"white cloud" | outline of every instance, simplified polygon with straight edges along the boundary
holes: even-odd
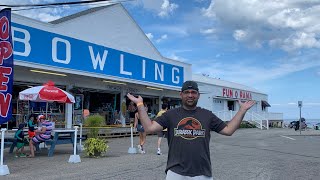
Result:
[[[141,7],[148,11],[153,12],[159,16],[160,17],[167,17],[173,13],[179,7],[178,5],[174,3],[170,3],[170,1],[168,0],[136,0],[132,2],[128,2],[127,4],[130,4],[134,6]]]
[[[147,0],[137,0],[133,1],[130,1],[126,3],[131,4],[134,6],[142,7],[143,8],[147,10],[152,11],[159,12],[162,4],[163,2],[163,0],[151,0],[153,1]]]
[[[156,40],[157,43],[163,42],[162,41],[167,39],[168,38],[167,34],[162,35],[159,39]]]
[[[178,5],[174,3],[170,3],[170,1],[168,0],[163,0],[163,4],[161,6],[161,11],[157,14],[161,17],[167,17],[174,12],[174,10],[178,8],[179,7]]]
[[[308,106],[320,106],[320,102],[305,102],[307,103],[303,103],[303,105]]]
[[[49,22],[60,18],[86,9],[104,5],[113,4],[109,2],[100,2],[98,3],[93,3],[79,6],[73,5],[53,6],[49,8],[34,8],[26,7],[16,8],[12,8],[12,13],[18,14],[24,16],[41,21],[45,22]],[[60,2],[61,1],[53,0],[13,0],[15,1],[9,0],[2,0],[1,3],[2,4],[12,5],[41,4]],[[80,0],[83,1],[85,0]]]
[[[216,29],[212,28],[208,28],[210,29],[200,29],[200,33],[202,34],[206,34],[204,35],[209,34],[215,34],[216,33]]]
[[[184,37],[189,35],[189,33],[187,31],[187,27],[182,25],[164,25],[154,24],[156,25],[151,25],[146,28],[147,31],[152,32],[163,33],[171,35],[177,37]]]
[[[233,34],[233,36],[236,40],[241,41],[247,38],[247,32],[244,30],[235,30]]]
[[[185,62],[188,60],[182,57],[177,55],[177,54],[174,53],[170,55],[167,57],[174,60],[183,61],[181,62]]]
[[[193,72],[197,74],[205,73],[210,75],[212,77],[217,77],[226,80],[252,86],[252,84],[266,81],[279,78],[292,73],[297,72],[320,65],[320,56],[316,50],[315,51],[309,52],[308,55],[303,54],[292,57],[288,57],[287,59],[283,59],[276,61],[268,67],[264,67],[259,64],[254,64],[253,62],[254,60],[243,59],[236,63],[226,64],[227,60],[223,61],[217,59],[203,60],[198,60],[197,63],[193,63]]]
[[[204,16],[212,18],[215,17],[214,5],[214,1],[211,1],[211,3],[207,9],[203,8],[202,11],[202,13]]]
[[[53,21],[62,17],[61,14],[64,12],[68,12],[68,11],[70,7],[68,6],[58,6],[60,7],[42,8],[35,8],[33,9],[29,7],[13,8],[12,9],[12,13],[17,14],[45,22]],[[8,0],[1,0],[1,4],[13,5],[17,5],[36,4],[40,4],[53,3],[56,1],[54,0],[46,0],[40,1],[42,0],[14,0],[16,1]]]
[[[291,51],[302,48],[318,48],[320,47],[320,43],[317,39],[316,34],[312,33],[306,34],[308,33],[302,32],[296,32],[296,33],[285,39],[274,39],[270,41],[270,45],[274,46],[275,45],[279,45],[283,49],[287,51]]]
[[[210,18],[214,21],[219,20],[224,26],[225,32],[228,31],[237,40],[248,44],[255,47],[263,47],[264,44],[274,47],[279,47],[284,50],[292,52],[298,49],[309,48],[320,48],[320,39],[318,38],[320,35],[320,22],[318,21],[320,12],[320,3],[317,1],[283,0],[255,1],[249,0],[212,0],[210,5],[202,11],[203,16]]]
[[[196,2],[201,3],[207,0],[193,0]]]
[[[152,40],[154,36],[153,35],[152,33],[147,33],[146,36],[151,40]]]

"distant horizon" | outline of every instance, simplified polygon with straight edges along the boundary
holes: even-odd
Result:
[[[314,122],[320,122],[320,119],[309,119],[305,118],[305,119],[307,123]],[[285,119],[284,117],[283,121],[286,122],[296,121],[300,119],[299,118]]]

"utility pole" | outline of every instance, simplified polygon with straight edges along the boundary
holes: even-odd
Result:
[[[298,101],[298,106],[300,110],[300,115],[299,122],[299,126],[300,136],[301,134],[301,122],[302,124],[301,119],[301,113],[302,105],[302,101]]]

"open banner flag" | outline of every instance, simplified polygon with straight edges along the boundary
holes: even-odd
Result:
[[[6,123],[7,121],[11,119],[12,115],[12,106],[11,102],[12,100],[13,78],[13,50],[11,30],[11,9],[6,8],[0,11],[0,124]]]

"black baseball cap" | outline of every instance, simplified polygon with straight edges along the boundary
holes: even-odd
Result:
[[[194,81],[185,81],[182,86],[181,91],[181,92],[186,90],[190,89],[194,90],[199,91],[198,86],[198,84]]]

